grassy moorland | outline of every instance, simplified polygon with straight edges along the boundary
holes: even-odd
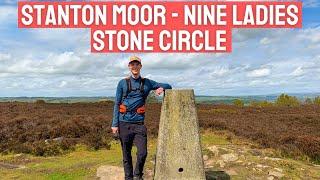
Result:
[[[205,165],[207,172],[213,176],[229,176],[235,179],[242,179],[248,177],[259,177],[264,179],[273,177],[277,178],[320,179],[320,169],[319,165],[320,159],[320,105],[320,99],[310,100],[303,104],[299,103],[297,99],[283,95],[274,103],[264,101],[260,102],[251,102],[250,106],[245,106],[241,100],[235,100],[233,105],[197,104],[198,115],[201,132],[201,139]],[[39,100],[34,103],[26,102],[0,102],[0,177],[7,179],[95,179],[97,168],[106,165],[113,166],[121,168],[121,155],[120,144],[111,139],[110,129],[113,107],[113,101],[74,103],[49,103]],[[147,177],[152,177],[161,104],[157,103],[149,103],[147,106],[146,119],[149,141],[148,148],[149,152],[146,165]]]
[[[320,166],[303,161],[294,160],[289,158],[282,158],[278,151],[270,148],[259,148],[258,144],[238,137],[231,133],[226,131],[219,131],[201,130],[201,141],[206,172],[209,177],[220,177],[220,179],[231,177],[232,179],[257,178],[266,179],[270,177],[296,179],[320,179]],[[117,168],[122,171],[121,162],[121,151],[119,142],[112,140],[108,149],[104,148],[97,150],[93,150],[84,145],[76,145],[73,151],[68,153],[54,156],[36,156],[28,154],[9,154],[0,156],[0,176],[3,179],[63,179],[68,180],[75,179],[96,179],[96,172],[98,167],[105,166],[119,167]],[[151,179],[154,165],[154,158],[156,150],[156,139],[151,137],[148,143],[148,155],[145,168],[146,175],[145,179]],[[135,161],[135,154],[136,150],[134,147],[133,152],[133,160]]]
[[[49,156],[62,154],[69,151],[73,151],[77,144],[82,144],[87,146],[92,149],[109,148],[111,140],[110,129],[112,116],[113,102],[107,100],[106,102],[90,103],[69,103],[54,104],[41,102],[35,103],[10,102],[0,103],[0,151],[2,154],[21,153],[31,154],[39,156]],[[285,106],[270,106],[262,107],[227,105],[219,105],[197,104],[200,128],[206,130],[225,130],[233,133],[237,136],[252,140],[265,148],[274,148],[280,150],[283,156],[312,161],[319,164],[320,156],[320,106],[312,104],[289,107]],[[157,136],[161,104],[153,103],[147,105],[146,121],[149,137],[155,137]]]

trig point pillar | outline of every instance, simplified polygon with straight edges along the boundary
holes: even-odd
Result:
[[[158,137],[158,141],[156,159],[154,180],[168,180],[179,179],[188,180],[186,179],[198,180],[205,179],[205,175],[201,149],[198,120],[195,104],[195,99],[193,90],[166,90],[164,100],[162,105]]]

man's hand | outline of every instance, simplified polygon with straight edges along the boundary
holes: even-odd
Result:
[[[113,135],[114,134],[118,133],[118,127],[111,127],[112,131]]]
[[[159,96],[162,92],[163,94],[164,89],[161,87],[155,90],[157,91],[155,91],[156,95],[158,95]]]
[[[112,130],[114,140],[119,140],[120,136],[119,138],[119,132],[118,127],[113,127],[111,128]]]

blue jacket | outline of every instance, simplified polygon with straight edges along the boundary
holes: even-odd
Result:
[[[125,99],[124,97],[127,91],[127,83],[125,79],[120,80],[117,87],[115,101],[113,114],[112,127],[118,127],[118,123],[119,121],[130,122],[140,122],[144,121],[144,114],[139,114],[134,110],[137,108],[141,106],[145,103],[144,101],[144,97],[147,97],[151,90],[155,90],[161,87],[165,89],[172,89],[172,87],[168,84],[155,82],[155,81],[145,78],[144,87],[144,94],[141,93],[139,88],[140,88],[141,77],[134,79],[131,75],[130,78],[132,90],[130,92]],[[122,102],[127,108],[127,112],[123,114],[119,112],[119,106]]]

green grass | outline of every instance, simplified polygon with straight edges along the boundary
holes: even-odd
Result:
[[[49,157],[39,157],[26,154],[21,155],[24,157],[17,157],[13,154],[5,155],[0,155],[0,161],[12,164],[21,164],[26,167],[22,169],[8,169],[0,168],[0,177],[7,179],[17,178],[22,179],[50,179],[54,180],[59,179],[59,180],[86,179],[95,177],[96,171],[97,168],[102,165],[109,165],[122,166],[122,157],[120,143],[113,141],[110,150],[102,149],[97,151],[88,149],[84,146],[80,145],[76,147],[75,151],[69,153],[64,155]],[[205,135],[201,135],[201,141],[204,146],[207,146],[211,144],[225,144],[229,142],[218,135],[211,133],[205,133]],[[153,161],[156,153],[157,139],[148,139],[148,155],[145,167],[150,170],[155,165],[150,161]],[[136,159],[136,149],[134,146],[132,154],[134,163]]]
[[[30,179],[67,179],[65,180],[74,179],[79,179],[85,178],[94,177],[96,172],[97,167],[101,165],[107,164],[120,166],[122,161],[121,151],[120,144],[113,143],[110,150],[103,149],[95,151],[89,150],[83,146],[78,146],[75,151],[65,155],[52,157],[37,157],[29,155],[24,155],[23,159],[28,161],[28,163],[24,165],[27,168],[19,169],[0,169],[0,177],[7,179],[13,178]],[[16,161],[14,155],[4,155],[0,156],[0,161],[13,164]]]
[[[53,180],[94,179],[96,174],[96,170],[99,166],[106,165],[122,166],[122,154],[120,144],[121,143],[113,141],[109,150],[105,149],[97,150],[97,151],[88,149],[82,145],[77,146],[74,151],[64,155],[49,157],[38,157],[31,155],[24,154],[19,156],[13,154],[5,155],[0,155],[0,162],[22,165],[26,168],[16,169],[7,169],[0,167],[0,175],[1,179],[21,179],[34,180],[49,179]],[[276,167],[281,167],[291,177],[297,178],[301,176],[301,172],[295,172],[301,168],[306,169],[311,177],[319,177],[320,175],[314,168],[310,168],[310,166],[304,162],[287,159],[283,162],[272,161],[268,162],[263,162],[258,157],[247,154],[246,157],[246,161],[250,162],[263,163]],[[203,153],[209,155],[210,151],[206,151],[206,147],[214,145],[219,146],[238,144],[242,146],[246,142],[235,137],[230,140],[230,135],[220,132],[221,133],[216,133],[208,131],[201,131],[201,140]],[[157,143],[156,139],[149,138],[148,143],[148,155],[145,167],[147,169],[151,169],[155,165],[150,161],[153,161],[155,156]],[[241,168],[241,171],[238,176],[232,177],[236,179],[240,177],[246,177],[253,171],[248,171],[245,167],[240,166],[235,169]],[[134,163],[136,159],[136,149],[134,146],[132,154]],[[269,151],[266,148],[265,151]]]
[[[215,145],[229,144],[231,142],[227,141],[227,140],[225,136],[219,135],[213,133],[203,132],[205,133],[201,133],[201,142],[202,146]]]
[[[10,169],[0,168],[0,177],[4,179],[13,179],[17,178],[22,179],[44,179],[61,180],[84,179],[91,178],[95,177],[96,171],[97,168],[102,165],[109,165],[122,166],[122,157],[120,143],[113,141],[110,150],[103,149],[95,151],[96,150],[90,150],[85,147],[81,145],[77,146],[76,150],[72,152],[65,155],[49,157],[38,157],[30,155],[25,154],[21,155],[24,157],[17,157],[13,154],[5,155],[0,155],[0,162],[4,162],[6,163],[24,165],[26,168],[18,169]],[[148,156],[146,166],[146,168],[150,168],[154,165],[150,161],[152,160],[155,154],[156,148],[156,139],[150,139],[148,143]],[[132,155],[135,163],[136,157],[136,149],[134,146]]]

